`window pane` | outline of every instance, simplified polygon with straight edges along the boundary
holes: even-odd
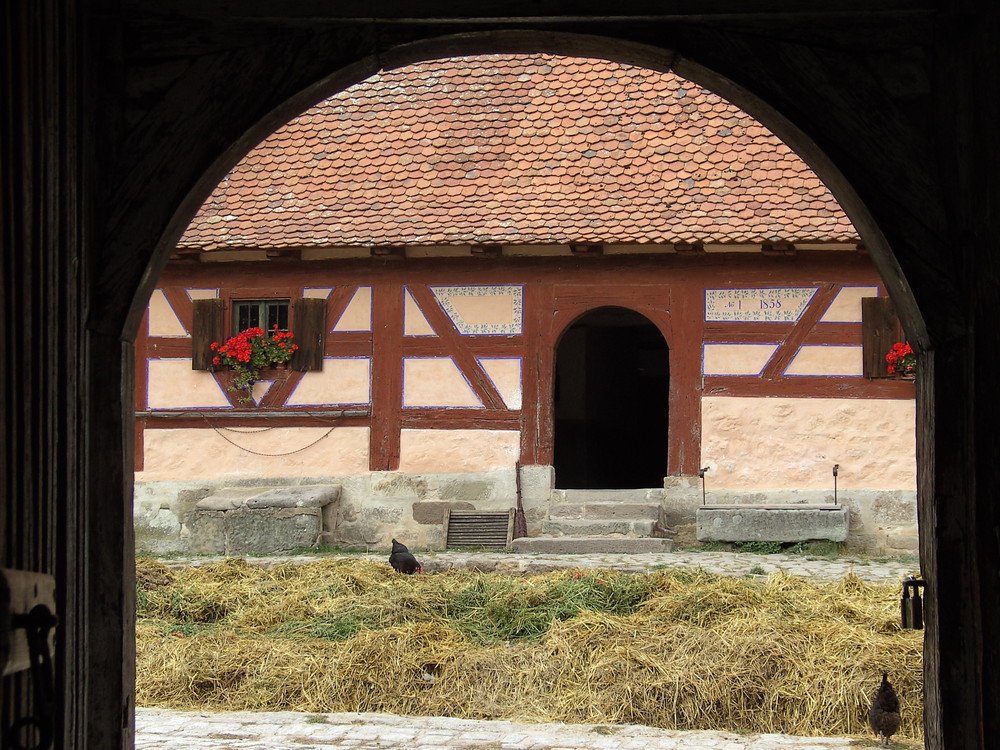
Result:
[[[234,334],[249,328],[259,327],[265,330],[270,334],[274,332],[274,325],[278,326],[278,331],[287,332],[289,317],[289,300],[242,300],[233,302],[233,312]]]
[[[272,333],[276,324],[278,331],[287,332],[288,328],[288,317],[289,305],[288,301],[280,301],[267,304],[267,330]]]
[[[240,302],[236,304],[236,332],[242,331],[259,325],[259,303],[255,302]]]

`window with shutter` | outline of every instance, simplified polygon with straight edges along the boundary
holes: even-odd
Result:
[[[327,300],[320,298],[297,298],[293,304],[293,323],[296,342],[299,348],[291,362],[293,369],[301,371],[317,371],[322,370],[325,345]]]
[[[889,297],[862,298],[863,375],[869,379],[890,377],[885,357],[894,343],[903,339],[900,325],[892,303]]]
[[[259,327],[271,334],[275,331],[285,332],[291,329],[295,337],[294,341],[299,347],[290,363],[296,371],[320,371],[322,367],[325,344],[326,299],[302,298],[293,300],[232,300],[231,330],[227,333],[225,325],[224,300],[216,299],[194,300],[192,336],[192,368],[198,370],[210,370],[213,353],[210,348],[212,342],[221,342],[226,338],[248,328]]]
[[[219,341],[223,338],[224,303],[222,299],[216,298],[193,300],[192,351],[192,370],[207,370],[211,368],[213,353],[210,348],[211,343]]]

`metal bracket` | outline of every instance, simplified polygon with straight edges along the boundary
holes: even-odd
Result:
[[[920,589],[926,586],[925,581],[917,579],[913,575],[909,575],[904,581],[900,606],[901,610],[901,624],[903,629],[923,629],[922,603]]]
[[[4,676],[30,669],[34,696],[34,715],[20,718],[7,730],[5,746],[17,750],[47,750],[52,746],[55,714],[55,690],[52,660],[57,619],[55,615],[55,579],[51,576],[31,572],[0,569],[0,664]]]

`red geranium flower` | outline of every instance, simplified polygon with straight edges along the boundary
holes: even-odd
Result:
[[[916,370],[916,357],[911,347],[908,342],[895,342],[892,347],[885,357],[887,364],[887,373],[892,374],[907,375],[914,374]]]
[[[287,363],[298,347],[290,342],[295,336],[290,332],[281,332],[275,323],[269,336],[261,327],[248,328],[229,338],[224,343],[212,342],[209,348],[217,354],[212,360],[213,366],[230,366],[236,374],[230,387],[233,391],[243,391],[245,395],[240,398],[241,402],[247,403],[252,401],[251,393],[254,384],[259,378],[261,369],[268,366]]]

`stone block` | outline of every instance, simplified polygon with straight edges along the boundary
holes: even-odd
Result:
[[[336,505],[340,495],[340,487],[336,485],[295,485],[278,487],[242,486],[221,488],[198,502],[195,509],[187,514],[188,549],[192,552],[219,554],[272,554],[315,545],[321,533],[332,526]]]
[[[639,503],[608,502],[610,503],[587,503],[584,507],[584,517],[594,519],[607,519],[658,520],[660,509],[659,504]]]
[[[780,508],[758,508],[743,506],[709,506],[699,507],[696,514],[697,535],[698,541],[744,542],[749,541],[792,542],[825,539],[833,541],[847,541],[849,525],[847,508],[842,506],[816,507],[794,505]]]
[[[223,511],[202,510],[191,512],[187,517],[187,550],[192,553],[209,554],[225,554],[226,550],[225,541],[225,515]]]
[[[893,534],[895,535],[887,535],[886,540],[886,545],[893,550],[905,550],[916,554],[919,550],[919,537],[915,535]]]
[[[196,505],[197,510],[226,511],[246,506],[248,500],[273,488],[247,487],[228,487],[217,490],[201,500]]]
[[[554,483],[554,468],[550,465],[528,465],[520,467],[522,497],[527,501],[541,501],[548,502]]]
[[[495,491],[495,482],[480,478],[472,473],[469,477],[458,480],[451,480],[443,482],[439,490],[442,498],[446,498],[461,503],[487,502],[493,495]]]
[[[445,510],[474,510],[475,506],[471,503],[465,502],[433,501],[413,502],[412,509],[413,520],[419,524],[428,525],[443,524]]]
[[[340,493],[340,487],[335,485],[287,487],[265,491],[247,499],[246,506],[253,509],[260,508],[321,508],[339,499]]]
[[[276,509],[269,511],[244,509],[225,513],[226,555],[236,555],[287,552],[294,549],[313,546],[321,533],[321,512],[316,508]]]
[[[551,519],[543,523],[543,533],[555,536],[569,536],[580,537],[584,536],[629,535],[633,533],[633,522],[629,520],[615,520]],[[648,523],[651,532],[652,523]]]

